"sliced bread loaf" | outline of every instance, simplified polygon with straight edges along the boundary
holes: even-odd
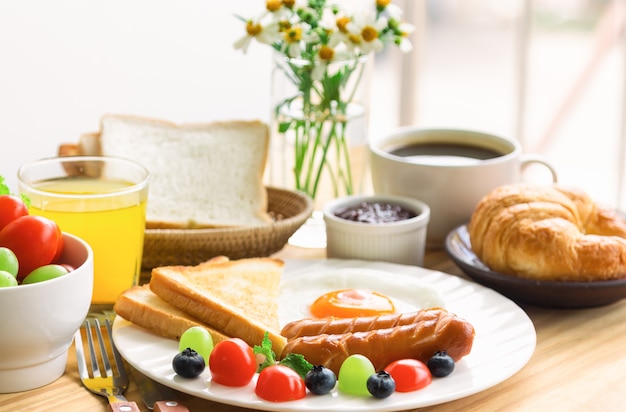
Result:
[[[141,163],[149,170],[151,177],[147,210],[147,228],[182,228],[248,226],[269,224],[272,220],[267,213],[267,196],[263,181],[263,175],[269,148],[269,133],[267,125],[259,121],[230,121],[179,125],[163,121],[133,116],[111,114],[102,116],[99,143],[102,154],[131,158]],[[95,145],[92,140],[87,140],[90,147]]]

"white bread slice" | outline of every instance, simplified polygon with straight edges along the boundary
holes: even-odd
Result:
[[[183,228],[256,226],[272,223],[267,210],[267,194],[262,180],[269,148],[269,131],[267,125],[259,121],[231,121],[178,125],[164,121],[134,116],[109,114],[102,116],[99,143],[102,154],[130,158],[144,165],[151,174],[146,220],[148,228]],[[81,136],[81,146],[87,145],[89,151],[98,145],[88,136]]]
[[[199,326],[203,327],[209,331],[212,336],[214,343],[216,343],[227,338],[227,336],[196,319],[170,305],[161,299],[149,289],[149,285],[135,286],[123,292],[116,301],[114,307],[116,314],[132,323],[145,329],[159,336],[170,339],[179,340],[181,335],[190,327]]]
[[[286,343],[286,339],[280,335],[280,327],[278,317],[278,306],[279,288],[284,262],[273,258],[250,258],[218,263],[210,263],[206,262],[196,266],[174,266],[153,268],[150,283],[150,289],[162,299],[180,310],[196,318],[228,336],[241,338],[252,346],[261,344],[265,333],[268,332],[275,353],[280,353]]]

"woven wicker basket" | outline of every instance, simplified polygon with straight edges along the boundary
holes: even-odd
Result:
[[[268,256],[282,249],[290,237],[310,216],[313,210],[313,203],[309,196],[299,192],[282,189],[267,187],[268,201],[268,211],[275,221],[271,225],[247,228],[185,229],[147,229],[145,234],[142,269],[148,271],[157,266],[178,265],[195,265],[216,256],[223,255],[233,259]]]

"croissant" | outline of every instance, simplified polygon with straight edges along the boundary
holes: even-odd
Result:
[[[520,183],[496,188],[480,201],[471,218],[468,228],[472,249],[480,260],[494,271],[537,280],[582,281],[594,281],[626,278],[626,222],[614,211],[599,206],[585,193],[579,190],[565,188],[558,185],[544,186]]]

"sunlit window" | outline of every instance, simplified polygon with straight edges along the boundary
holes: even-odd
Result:
[[[521,141],[525,151],[542,154],[557,168],[561,183],[582,188],[602,202],[623,208],[626,204],[622,179],[622,151],[624,78],[624,2],[605,0],[477,0],[469,1],[435,0],[422,2],[404,1],[421,28],[416,33],[416,52],[403,63],[412,69],[394,78],[394,91],[405,94],[390,113],[378,117],[380,121],[434,127],[442,126],[475,129],[511,136]],[[378,58],[377,65],[384,67],[401,65],[401,57],[389,53]],[[375,90],[378,96],[390,95],[391,91],[379,85]],[[373,124],[371,129],[378,131],[388,125]],[[542,179],[531,172],[529,179]]]

